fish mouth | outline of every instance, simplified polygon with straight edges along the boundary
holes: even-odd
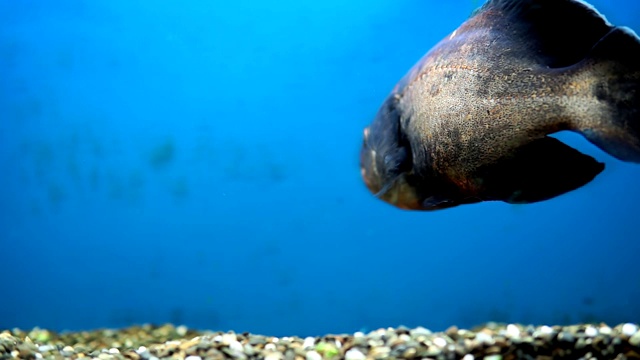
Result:
[[[476,197],[471,197],[460,199],[434,195],[425,197],[421,196],[417,188],[411,184],[412,173],[402,173],[394,177],[387,181],[380,182],[378,178],[373,179],[367,175],[366,169],[362,168],[361,173],[367,187],[375,197],[389,204],[401,209],[408,210],[435,211],[456,207],[464,203],[474,203],[483,201]]]
[[[401,173],[390,180],[385,182],[383,186],[376,191],[370,187],[369,188],[377,198],[401,209],[410,210],[422,210],[424,209],[418,196],[415,188],[407,182],[407,173]]]
[[[364,137],[360,155],[360,168],[361,176],[366,186],[375,197],[399,208],[404,209],[420,210],[423,209],[417,195],[417,191],[407,180],[410,174],[397,168],[390,169],[386,164],[381,168],[376,160],[380,155],[374,148],[369,145],[370,128],[368,127],[364,129]]]
[[[376,155],[375,150],[369,148],[365,145],[361,152],[361,166],[360,168],[361,176],[368,190],[377,198],[390,204],[402,209],[412,210],[422,209],[416,193],[416,189],[409,185],[406,180],[407,174],[403,173],[384,179],[388,176],[381,176],[375,162]]]

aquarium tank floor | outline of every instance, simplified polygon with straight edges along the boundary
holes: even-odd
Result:
[[[177,359],[184,360],[225,359],[246,360],[250,359],[273,360],[314,360],[451,359],[473,360],[550,359],[625,359],[640,358],[640,332],[637,324],[627,323],[611,327],[604,324],[583,324],[567,326],[535,326],[529,325],[489,323],[469,330],[453,326],[442,332],[434,332],[422,327],[412,328],[400,327],[374,330],[368,333],[358,332],[351,334],[333,334],[317,337],[277,337],[245,333],[202,331],[166,324],[162,326],[144,325],[118,329],[103,329],[92,331],[57,333],[45,329],[35,328],[29,332],[16,329],[0,332],[0,359],[96,359],[107,360],[126,359],[141,360]]]

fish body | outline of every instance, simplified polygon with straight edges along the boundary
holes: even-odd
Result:
[[[608,153],[624,161],[640,162],[640,41],[632,30],[612,25],[592,7],[581,1],[571,0],[489,0],[458,28],[435,46],[401,79],[383,103],[371,125],[365,129],[360,157],[362,178],[370,191],[383,200],[403,209],[432,210],[485,201],[504,201],[510,203],[530,203],[550,199],[585,185],[604,170],[603,164],[547,135],[564,130],[576,131]]]

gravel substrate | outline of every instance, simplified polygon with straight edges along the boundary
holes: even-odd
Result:
[[[0,336],[0,359],[72,359],[89,358],[105,360],[118,359],[150,360],[165,359],[200,360],[204,359],[263,360],[318,360],[429,359],[498,360],[521,359],[640,359],[640,332],[636,324],[622,324],[612,327],[602,324],[588,324],[569,326],[526,326],[514,324],[490,324],[469,330],[452,327],[443,332],[432,332],[424,328],[409,329],[401,327],[376,330],[366,334],[360,333],[301,338],[297,337],[274,337],[246,333],[195,331],[182,326],[175,327],[171,325],[158,326],[146,325],[114,330],[99,330],[87,332],[59,333],[37,328],[27,332],[16,329],[1,331]]]

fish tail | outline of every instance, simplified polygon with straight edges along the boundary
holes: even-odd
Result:
[[[580,120],[577,130],[583,134],[589,141],[616,158],[625,161],[640,163],[640,38],[631,30],[624,27],[615,27],[594,46],[586,60],[587,66],[591,71],[595,71],[596,80],[592,95],[597,99],[598,107],[587,119]]]

